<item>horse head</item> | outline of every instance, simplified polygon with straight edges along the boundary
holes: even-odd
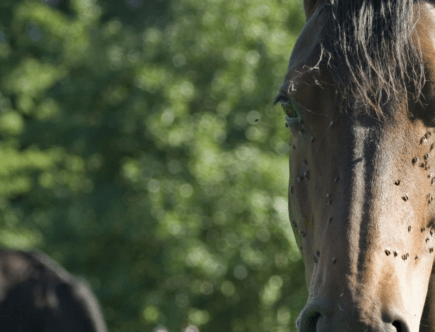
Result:
[[[289,216],[305,264],[306,282],[309,289],[309,298],[297,321],[298,331],[435,331],[435,278],[432,274],[435,254],[435,120],[435,3],[428,1],[398,0],[305,0],[306,23],[294,47],[285,79],[276,100],[282,104],[290,134]]]

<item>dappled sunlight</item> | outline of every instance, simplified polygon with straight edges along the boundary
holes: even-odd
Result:
[[[7,248],[40,248],[60,261],[68,270],[89,280],[102,306],[110,331],[196,332],[232,331],[236,332],[291,331],[305,293],[301,259],[292,234],[287,211],[289,139],[282,111],[271,103],[286,70],[288,58],[304,20],[301,4],[291,0],[255,1],[194,0],[164,1],[128,0],[117,2],[86,0],[20,0],[4,6],[5,22],[0,30],[1,87],[0,96],[0,243]]]

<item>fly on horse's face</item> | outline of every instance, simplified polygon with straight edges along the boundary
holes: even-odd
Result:
[[[309,298],[297,321],[298,331],[409,331],[435,331],[435,277],[433,269],[435,253],[435,121],[435,77],[435,2],[427,1],[415,2],[413,9],[416,14],[416,27],[426,79],[418,102],[413,100],[406,91],[392,108],[388,98],[381,102],[382,115],[353,101],[353,94],[347,95],[349,103],[343,103],[343,91],[335,84],[342,68],[330,65],[332,55],[323,53],[322,42],[328,20],[328,6],[343,0],[305,0],[306,24],[293,50],[285,80],[277,99],[283,106],[291,136],[290,178],[289,183],[289,210],[291,223],[305,262],[306,281],[309,288]],[[358,2],[400,3],[407,0],[354,0]]]

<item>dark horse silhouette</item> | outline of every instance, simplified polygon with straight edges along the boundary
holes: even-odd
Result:
[[[97,300],[85,282],[71,275],[46,255],[36,251],[28,252],[0,249],[0,331],[7,332],[106,332],[105,324]]]
[[[307,21],[294,47],[285,79],[276,101],[282,103],[291,135],[289,195],[289,215],[296,239],[303,256],[309,297],[297,320],[298,331],[408,331],[435,331],[435,274],[434,265],[435,191],[435,0],[304,0]]]

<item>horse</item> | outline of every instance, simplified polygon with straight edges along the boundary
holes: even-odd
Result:
[[[46,255],[38,251],[23,252],[25,251],[0,249],[0,331],[5,332],[43,332],[47,331],[72,332],[106,332],[106,326],[96,298],[83,280],[73,276]]]
[[[275,102],[282,105],[290,135],[289,219],[305,265],[306,284],[309,291],[308,300],[296,319],[297,331],[361,331],[435,331],[435,201],[435,0],[304,0],[305,24],[292,50],[286,75]]]

